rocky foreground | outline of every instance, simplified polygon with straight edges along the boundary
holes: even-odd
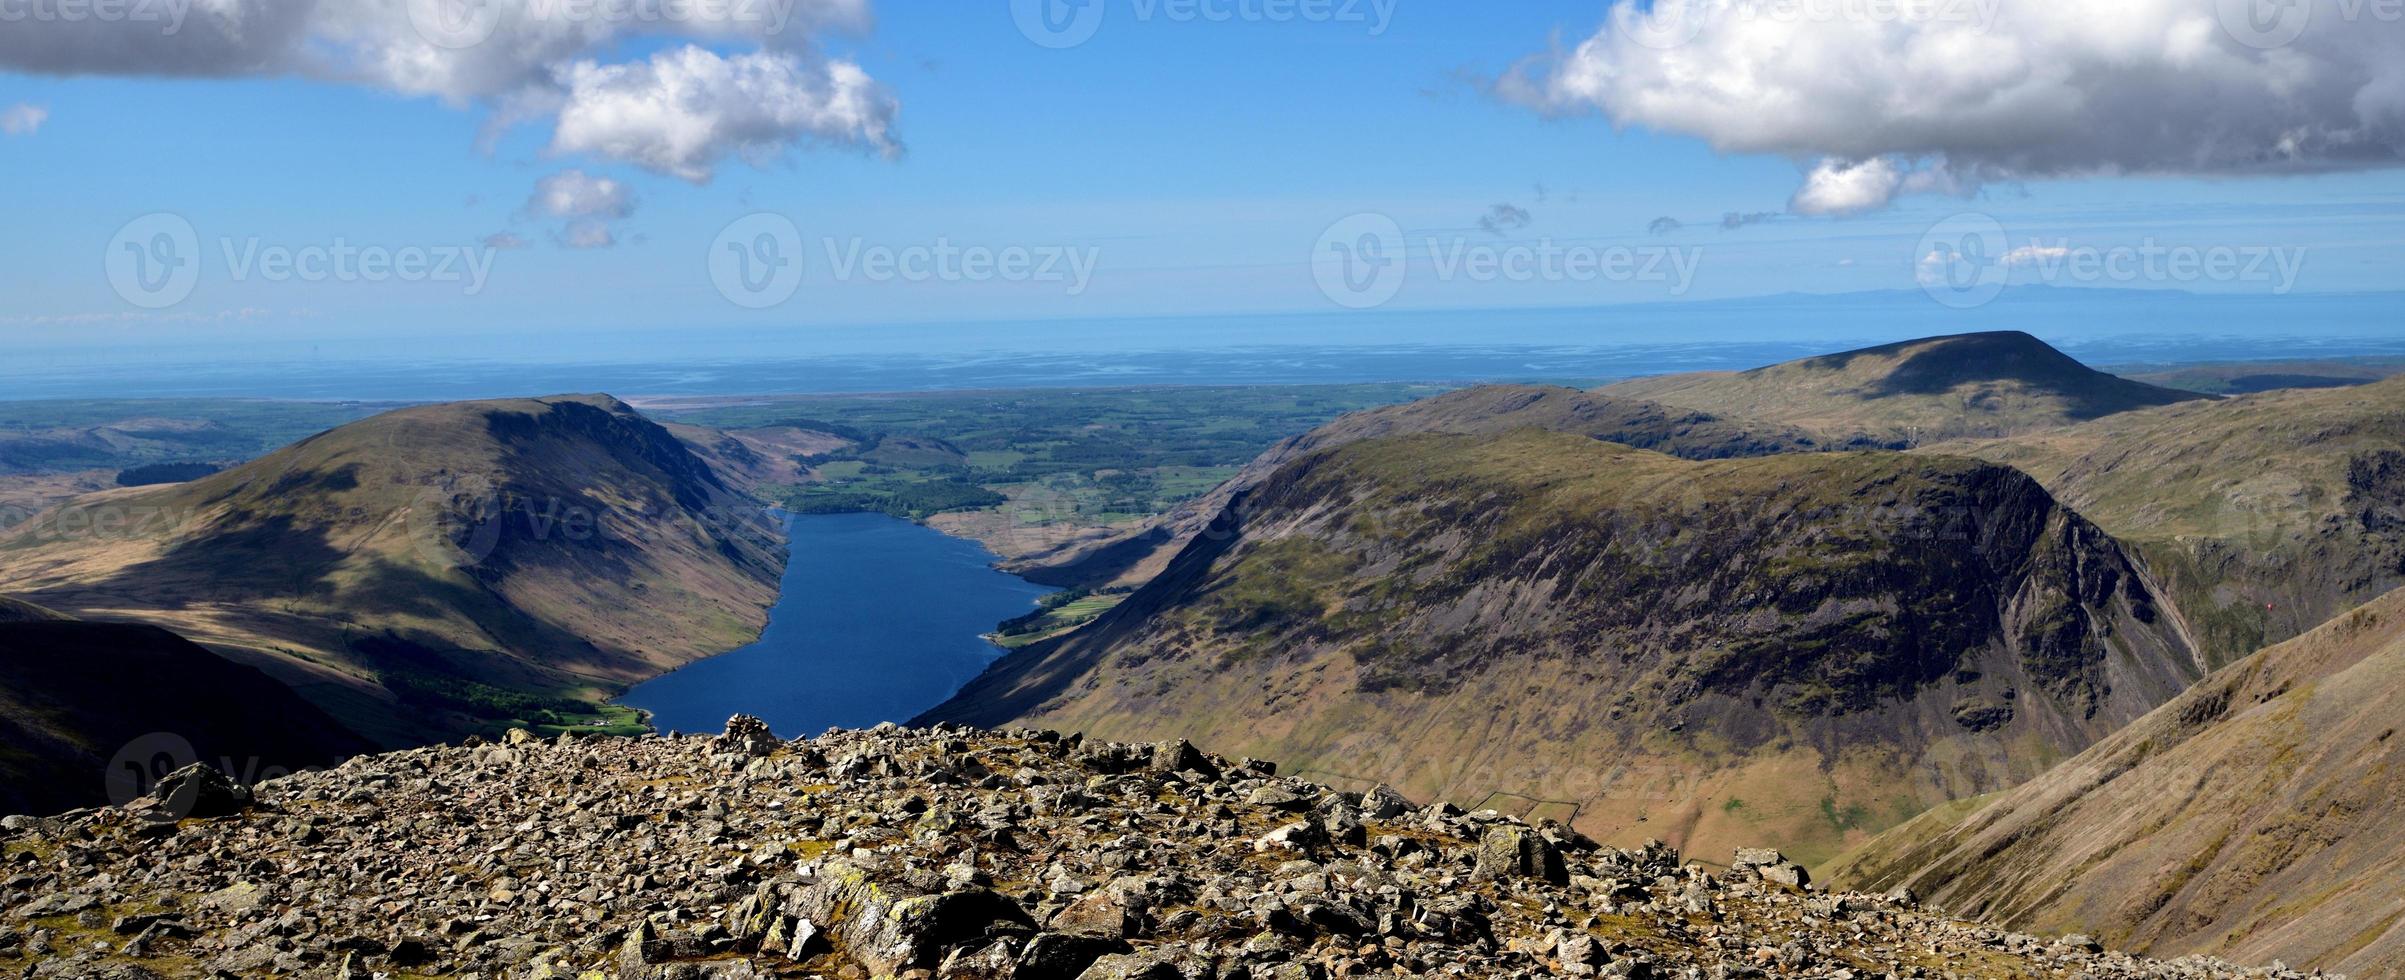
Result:
[[[2091,941],[2012,935],[1921,911],[1907,898],[1815,892],[1801,869],[1769,852],[1739,852],[1734,870],[1714,874],[1657,844],[1633,852],[1601,847],[1557,825],[1409,803],[1387,791],[1351,794],[1274,776],[1271,765],[1210,757],[1186,744],[1106,745],[1044,732],[881,729],[785,743],[743,717],[721,736],[540,741],[530,737],[355,758],[337,769],[267,781],[251,793],[190,769],[131,807],[0,821],[0,969],[30,977],[272,976],[501,978],[982,977],[1036,980],[1295,980],[1378,975],[1658,977],[2300,977],[2204,960],[2155,961],[2099,950]]]

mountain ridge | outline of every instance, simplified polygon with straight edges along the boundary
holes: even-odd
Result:
[[[1948,808],[1891,830],[1840,861],[1836,876],[1864,887],[1907,886],[1942,908],[2017,928],[2087,930],[2113,942],[2170,954],[2198,952],[2290,962],[2362,976],[2394,974],[2405,967],[2405,938],[2394,922],[2405,901],[2405,836],[2391,816],[2405,789],[2394,739],[2396,704],[2405,699],[2405,589],[2220,670],[2132,725],[2040,777],[1990,800]]]
[[[2343,388],[2282,390],[2137,410],[2070,427],[1994,440],[1961,440],[1924,447],[1930,452],[1974,456],[2026,471],[2080,512],[2141,551],[2197,630],[2199,641],[2217,666],[2303,632],[2405,583],[2405,423],[2405,377]]]
[[[1079,542],[1057,551],[1006,563],[1005,568],[1039,583],[1069,587],[1136,583],[1161,569],[1239,494],[1263,482],[1283,464],[1310,452],[1375,437],[1417,433],[1497,434],[1525,427],[1572,433],[1685,458],[1707,459],[1866,446],[1850,443],[1829,444],[1798,428],[1558,386],[1538,385],[1481,385],[1406,403],[1352,413],[1275,444],[1214,490],[1132,531],[1098,542]]]
[[[0,572],[22,596],[71,614],[158,623],[270,672],[384,744],[406,744],[544,712],[583,715],[618,686],[749,642],[764,621],[782,563],[781,536],[759,507],[672,435],[607,395],[416,405],[325,431],[247,464],[187,483],[91,494],[0,535]]]
[[[1741,834],[1817,859],[1858,828],[1883,826],[1927,806],[2023,779],[2166,699],[2202,670],[2119,547],[2015,471],[1975,461],[1879,453],[1812,453],[1693,462],[1565,434],[1523,430],[1496,437],[1414,436],[1366,440],[1304,455],[1238,498],[1153,581],[1094,624],[1007,656],[920,722],[1038,723],[1113,737],[1203,737],[1296,765],[1475,804],[1481,792],[1569,803],[1582,830],[1608,838],[1643,832],[1713,848]],[[1674,791],[1630,790],[1649,771],[1684,780]],[[1948,771],[1928,775],[1900,763],[1934,750]]]
[[[2097,372],[2026,332],[2008,330],[1921,338],[1831,354],[1818,355],[1737,372],[1708,372],[1637,379],[1604,386],[1599,392],[1799,426],[1829,439],[1914,444],[1968,436],[2004,436],[2061,426],[2139,408],[2210,398],[2200,393],[2158,387]]]

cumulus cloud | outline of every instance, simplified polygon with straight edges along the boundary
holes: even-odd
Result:
[[[549,217],[621,219],[632,215],[636,201],[631,190],[624,183],[610,178],[593,176],[576,169],[567,169],[540,179],[526,206],[529,212]]]
[[[1499,203],[1491,207],[1478,221],[1479,227],[1489,233],[1499,236],[1529,226],[1533,220],[1532,214],[1527,210],[1508,203]]]
[[[115,16],[23,21],[0,33],[0,70],[61,75],[217,76],[298,75],[488,109],[488,138],[509,127],[553,118],[564,128],[577,112],[572,132],[555,132],[554,148],[603,156],[700,181],[729,155],[757,159],[798,143],[851,143],[891,156],[900,150],[892,130],[899,103],[856,64],[819,53],[813,37],[826,31],[866,29],[872,21],[867,0],[764,0],[756,3],[641,0],[594,4],[523,0],[164,0],[122,5]],[[621,65],[599,61],[628,41],[661,38],[752,49],[726,57],[696,46]],[[639,121],[612,119],[635,104],[648,107]],[[736,111],[728,100],[763,99],[757,110]]]
[[[1807,175],[1804,185],[1791,200],[1790,207],[1800,215],[1854,214],[1882,207],[1894,197],[1902,185],[1905,175],[1892,159],[1878,157],[1852,164],[1825,159]]]
[[[525,239],[514,233],[503,231],[486,236],[483,240],[483,245],[488,248],[498,250],[511,250],[523,248],[528,244]]]
[[[565,70],[566,100],[559,113],[552,147],[558,152],[590,152],[697,182],[709,181],[715,161],[734,155],[760,161],[803,141],[861,145],[891,157],[901,152],[891,133],[898,102],[858,66],[844,60],[809,64],[789,54],[765,52],[725,57],[694,45],[654,55],[649,61],[612,65],[581,61]]]
[[[1780,212],[1725,212],[1721,219],[1720,226],[1723,231],[1736,230],[1751,225],[1771,220],[1781,216]]]
[[[1858,3],[1764,4],[1735,0],[1616,0],[1604,27],[1575,47],[1533,57],[1495,83],[1498,94],[1551,113],[1598,112],[1618,124],[1696,136],[1725,152],[1787,155],[1809,170],[1790,207],[1800,214],[1846,214],[1879,208],[1908,192],[1968,193],[1991,181],[2130,174],[2226,176],[2314,173],[2405,164],[2405,30],[2359,22],[2353,0],[2293,0],[2267,35],[2243,2],[2212,0],[2118,0],[2109,4],[2048,2],[2002,5],[1992,0],[1922,0],[1884,7]]]
[[[0,111],[0,133],[12,136],[32,135],[47,121],[49,114],[46,108],[25,103],[18,103]]]
[[[559,220],[564,222],[556,238],[560,244],[574,248],[603,248],[617,244],[611,223],[630,217],[634,213],[636,202],[631,189],[621,181],[569,169],[539,179],[522,211],[538,218]]]
[[[1649,234],[1658,235],[1665,235],[1679,230],[1684,227],[1684,223],[1673,217],[1663,216],[1655,219],[1648,223],[1647,230]]]

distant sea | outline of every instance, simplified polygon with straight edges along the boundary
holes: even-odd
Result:
[[[1913,291],[1571,309],[1313,314],[890,326],[692,327],[579,334],[431,331],[422,336],[194,335],[144,342],[21,338],[0,361],[0,399],[139,397],[248,397],[323,400],[423,401],[596,391],[627,397],[931,391],[1012,388],[1377,382],[1596,381],[1667,372],[1747,368],[1807,355],[1937,334],[2023,329],[2094,365],[2405,354],[2405,293],[2271,297],[2024,287],[1973,310],[1950,310]]]

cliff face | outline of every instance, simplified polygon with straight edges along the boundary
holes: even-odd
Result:
[[[1714,875],[1659,844],[1612,850],[1551,824],[1413,803],[1388,791],[1345,793],[1172,743],[1108,744],[1049,733],[879,729],[783,743],[751,719],[736,719],[722,737],[535,741],[410,750],[264,783],[249,801],[206,773],[180,774],[185,791],[123,809],[0,821],[0,850],[12,870],[0,884],[0,966],[38,976],[475,976],[616,978],[937,977],[1009,980],[1317,980],[1353,976],[1844,977],[1883,974],[1993,978],[2052,976],[2282,980],[2296,975],[2206,962],[2163,963],[1946,920],[1896,898],[1805,892],[1802,870],[1771,852],[1740,853],[1736,871]]]
[[[2205,953],[2323,968],[2357,976],[2393,976],[2405,969],[2405,939],[2394,923],[2405,898],[2405,828],[2394,816],[2405,799],[2405,763],[2394,735],[2405,694],[2405,593],[2400,591],[2221,670],[2134,724],[2042,776],[1992,800],[1946,808],[1894,829],[1842,862],[1841,877],[1869,888],[1906,884],[1942,908],[2019,928],[2076,929],[2164,955]]]
[[[90,495],[0,534],[0,578],[29,600],[67,613],[155,623],[268,671],[356,729],[386,744],[411,744],[505,723],[590,712],[593,702],[620,685],[741,645],[757,635],[776,592],[782,550],[774,521],[674,436],[607,395],[427,405],[390,412],[324,432],[244,465],[188,483]]]
[[[1704,851],[1767,841],[1814,860],[1935,804],[2014,785],[2168,699],[2201,671],[2176,622],[2120,547],[2016,471],[1972,461],[1882,453],[1816,453],[1698,463],[1561,434],[1525,431],[1492,438],[1421,436],[1364,441],[1296,458],[1238,500],[1157,579],[1095,625],[1008,657],[926,718],[988,724],[1027,721],[1122,738],[1188,736],[1211,740],[1324,777],[1557,817],[1610,841],[1659,836]]]
[[[2140,551],[2178,603],[2216,667],[2313,628],[2331,618],[2405,584],[2405,409],[2405,377],[2343,389],[2282,391],[2136,411],[2054,432],[1930,447],[1936,451],[1993,460],[2030,472],[2064,501]]]

